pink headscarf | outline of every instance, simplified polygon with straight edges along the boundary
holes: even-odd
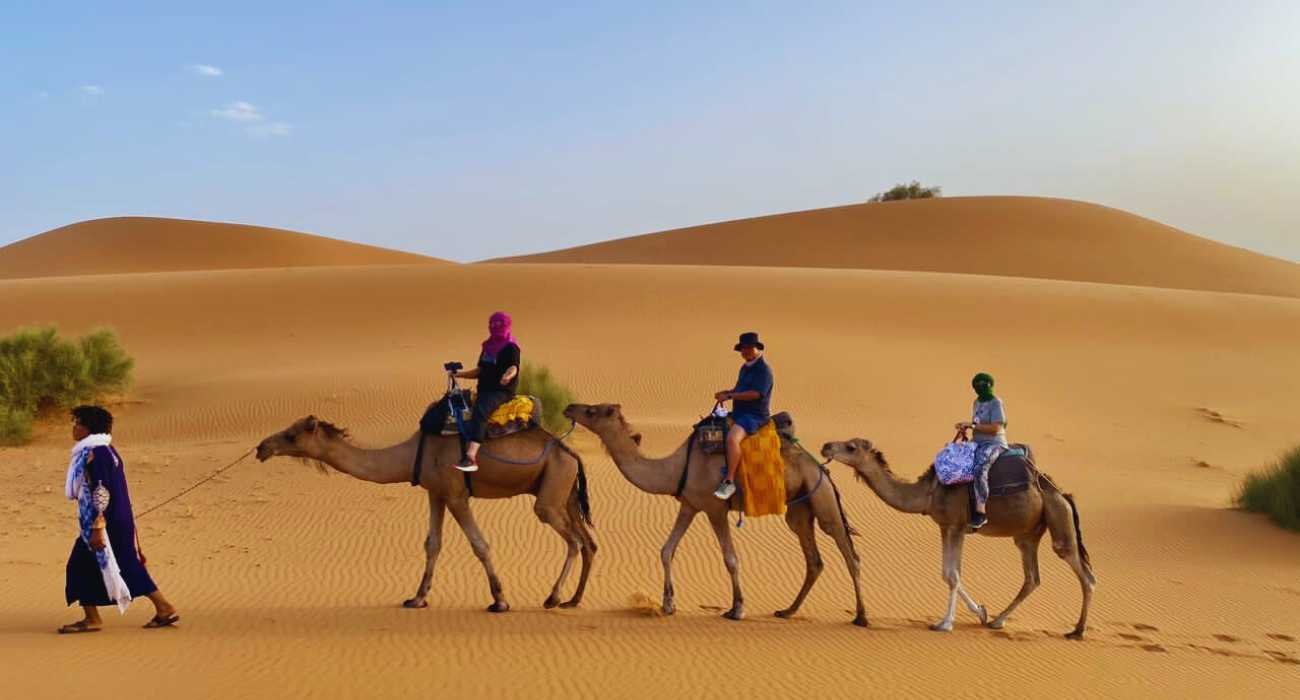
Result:
[[[482,344],[483,353],[490,359],[495,359],[498,353],[508,345],[517,343],[511,332],[512,324],[512,319],[507,313],[499,311],[491,315],[489,321],[489,336]]]

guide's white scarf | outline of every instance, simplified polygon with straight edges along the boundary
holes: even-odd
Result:
[[[69,500],[78,501],[78,517],[81,537],[89,547],[91,526],[95,518],[100,514],[93,501],[93,492],[85,476],[85,468],[87,457],[95,447],[111,445],[111,436],[107,434],[93,434],[77,442],[72,449],[68,471],[65,480],[65,495]],[[132,600],[129,589],[121,575],[110,541],[105,536],[105,548],[101,550],[92,550],[102,574],[108,597],[115,602],[120,612],[124,614]]]

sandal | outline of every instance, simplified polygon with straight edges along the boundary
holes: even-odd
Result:
[[[164,617],[156,615],[147,623],[142,627],[145,629],[154,629],[172,626],[180,620],[179,614],[173,614],[167,617]]]
[[[64,625],[57,629],[59,634],[75,634],[92,632],[96,632],[100,631],[101,627],[91,627],[87,621],[83,620],[77,622]]]

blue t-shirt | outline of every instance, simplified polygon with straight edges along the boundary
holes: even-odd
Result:
[[[770,400],[774,385],[773,372],[761,356],[751,364],[744,364],[740,369],[734,392],[758,391],[760,398],[753,400],[733,400],[733,415],[748,416],[765,421],[770,418]]]

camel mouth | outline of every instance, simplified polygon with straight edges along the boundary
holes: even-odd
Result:
[[[257,445],[255,456],[259,462],[265,462],[274,456],[274,451],[264,443]]]

